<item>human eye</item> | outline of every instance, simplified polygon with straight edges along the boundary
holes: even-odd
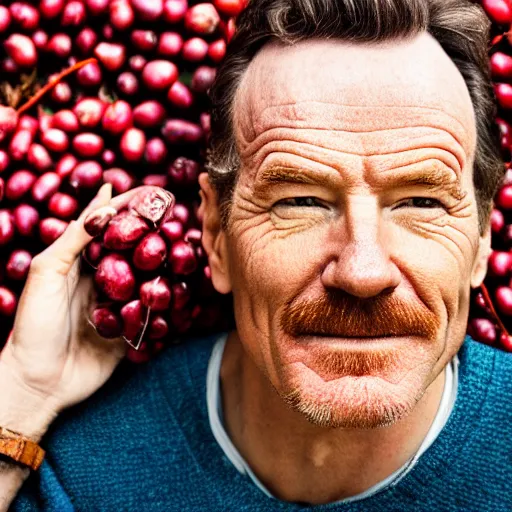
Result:
[[[277,207],[304,207],[308,208],[313,207],[319,207],[326,208],[323,202],[317,198],[312,196],[305,196],[303,197],[294,197],[290,198],[282,199],[276,202],[274,206]]]
[[[396,208],[404,208],[402,207],[411,208],[431,209],[438,208],[445,208],[445,205],[439,200],[434,198],[422,197],[415,197],[402,201],[398,204]]]

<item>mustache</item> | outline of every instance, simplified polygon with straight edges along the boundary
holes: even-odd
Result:
[[[297,301],[293,299],[286,304],[281,318],[281,326],[284,332],[292,336],[316,335],[338,337],[374,337],[397,336],[417,336],[433,338],[439,329],[439,321],[436,315],[423,304],[418,302],[406,301],[395,294],[381,295],[367,300],[352,296],[342,291],[332,291],[314,300],[307,300]]]

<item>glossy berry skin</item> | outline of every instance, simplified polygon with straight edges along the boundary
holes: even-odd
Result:
[[[505,315],[510,316],[512,315],[512,289],[507,286],[501,286],[497,288],[495,295],[495,303],[498,311]]]
[[[481,4],[484,9],[492,21],[499,25],[509,25],[512,21],[512,3],[508,0],[482,0]]]
[[[247,0],[214,0],[213,3],[220,13],[226,16],[231,17],[235,17],[239,15],[247,5]]]
[[[496,197],[496,202],[497,206],[504,210],[512,210],[512,185],[506,185],[500,189]]]
[[[491,229],[494,234],[498,234],[502,231],[505,226],[505,220],[503,214],[500,210],[494,209],[491,213],[490,221],[491,223]]]
[[[10,290],[4,286],[0,286],[0,316],[5,316],[10,317],[14,316],[16,309],[17,303],[17,299],[14,293]]]
[[[512,79],[512,57],[502,52],[497,52],[492,55],[490,60],[491,68],[491,73],[494,80],[499,81],[507,81]]]
[[[495,326],[493,322],[487,319],[483,318],[478,318],[470,320],[468,327],[468,331],[473,338],[478,341],[491,345],[495,343],[497,334]]]
[[[489,271],[491,275],[498,277],[505,277],[511,272],[512,268],[512,253],[501,251],[493,251],[489,258],[488,265]]]
[[[151,271],[155,270],[163,264],[167,256],[167,250],[165,241],[156,233],[151,233],[141,240],[134,251],[133,258],[133,262],[136,268],[147,271]]]
[[[500,344],[503,349],[508,352],[512,352],[512,336],[504,333],[502,333],[500,337]]]

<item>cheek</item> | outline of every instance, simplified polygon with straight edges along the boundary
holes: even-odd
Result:
[[[307,285],[319,277],[322,265],[325,259],[324,249],[327,236],[327,227],[311,229],[306,232],[284,235],[274,229],[269,222],[264,229],[260,229],[257,233],[248,231],[234,235],[235,241],[230,251],[230,259],[233,263],[233,267],[237,269],[234,276],[235,284],[234,288],[244,288],[273,303],[268,305],[273,308],[282,304],[291,297],[296,295],[298,290]]]
[[[230,237],[229,259],[232,276],[234,304],[237,327],[241,339],[245,341],[246,348],[256,363],[267,372],[272,373],[274,353],[279,342],[280,322],[282,311],[287,301],[305,290],[311,290],[315,283],[319,283],[320,266],[325,256],[322,252],[322,242],[326,229],[310,230],[306,233],[284,236],[275,230],[269,222],[262,221],[257,228],[234,231]]]
[[[431,224],[426,225],[416,224],[412,230],[401,230],[396,226],[397,234],[394,238],[392,253],[405,278],[424,302],[444,320],[450,322],[464,315],[468,304],[471,270],[477,249],[478,231],[477,222],[445,222],[438,226]]]

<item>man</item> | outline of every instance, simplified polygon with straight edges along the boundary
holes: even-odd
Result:
[[[487,22],[480,8],[464,0],[255,0],[240,20],[239,29],[212,93],[215,108],[209,174],[201,176],[204,241],[217,291],[233,294],[236,330],[218,338],[191,341],[170,349],[144,369],[116,371],[103,388],[87,399],[107,380],[122,355],[122,346],[93,337],[76,319],[91,287],[83,280],[76,289],[76,258],[90,239],[81,228],[90,210],[109,202],[111,190],[103,188],[93,204],[52,247],[35,260],[10,342],[0,358],[0,425],[40,442],[48,452],[42,467],[28,478],[14,499],[28,471],[5,462],[0,471],[0,491],[6,504],[13,498],[13,510],[123,510],[260,511],[265,510],[490,511],[512,510],[510,441],[512,437],[511,358],[465,337],[470,290],[483,282],[489,250],[489,211],[502,171],[492,126],[494,113],[486,59]],[[68,290],[73,299],[69,315],[65,306]],[[121,196],[110,202],[117,208],[127,199]]]

